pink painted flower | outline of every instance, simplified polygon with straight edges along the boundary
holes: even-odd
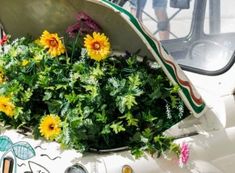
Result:
[[[2,46],[7,42],[8,38],[6,34],[4,34],[2,39],[0,39],[0,45]]]
[[[84,35],[93,33],[94,32],[101,32],[101,27],[89,16],[83,12],[79,12],[76,17],[77,21],[76,23],[68,27],[66,31],[69,35],[71,37],[75,37],[78,33],[80,34],[84,34]]]
[[[189,145],[187,143],[183,142],[181,145],[180,150],[179,163],[181,167],[184,165],[186,165],[188,161],[189,157]]]

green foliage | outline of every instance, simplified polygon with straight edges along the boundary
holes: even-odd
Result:
[[[3,72],[7,79],[0,87],[0,95],[11,96],[16,107],[16,112],[14,118],[10,118],[0,112],[0,120],[14,127],[24,126],[31,127],[35,136],[38,137],[39,133],[38,127],[41,117],[46,114],[55,114],[59,115],[62,121],[62,131],[57,140],[65,148],[74,148],[80,151],[86,151],[90,148],[103,149],[118,147],[125,145],[130,147],[131,151],[137,158],[143,155],[145,150],[152,154],[156,153],[161,154],[167,150],[177,153],[179,150],[179,146],[173,143],[173,138],[169,137],[163,136],[163,132],[186,116],[187,110],[177,93],[180,87],[172,85],[159,66],[154,63],[150,66],[147,62],[137,59],[136,55],[111,56],[103,61],[97,62],[91,59],[85,54],[73,53],[72,58],[63,55],[53,58],[46,53],[44,49],[33,42],[23,38],[14,41],[9,44],[5,52],[0,53],[0,65]],[[85,52],[82,48],[79,52]]]

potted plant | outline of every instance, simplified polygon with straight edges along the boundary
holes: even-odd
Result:
[[[46,140],[56,140],[65,148],[72,148],[82,151],[111,149],[125,146],[129,148],[134,156],[139,157],[146,151],[152,154],[157,153],[158,157],[167,150],[180,154],[180,146],[174,143],[174,138],[162,135],[164,131],[187,116],[188,111],[178,94],[179,87],[171,83],[157,63],[146,58],[139,57],[138,52],[134,53],[127,52],[122,54],[116,54],[112,51],[109,39],[96,22],[84,13],[78,13],[77,22],[67,29],[68,37],[62,39],[55,33],[44,31],[37,40],[26,37],[4,43],[4,50],[0,55],[1,62],[0,117],[2,122],[15,128],[24,128],[31,129],[35,138],[42,137]]]

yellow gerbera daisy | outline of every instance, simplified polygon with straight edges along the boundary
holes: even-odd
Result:
[[[11,102],[9,97],[1,96],[0,97],[0,112],[4,112],[7,116],[11,117],[13,116],[15,111],[15,107],[13,103]]]
[[[110,53],[110,43],[108,38],[102,33],[93,32],[93,34],[92,36],[88,34],[84,39],[84,45],[87,50],[88,54],[89,55],[91,59],[93,59],[97,61],[100,61],[106,58],[107,58]]]
[[[64,53],[65,51],[65,47],[62,42],[59,38],[57,34],[52,34],[47,31],[44,31],[41,37],[40,38],[40,46],[41,44],[44,48],[48,49],[48,53],[53,57],[59,56],[60,55]]]
[[[39,128],[41,135],[42,136],[46,138],[48,140],[54,140],[61,132],[61,121],[59,116],[58,115],[50,114],[49,115],[45,115],[41,120],[39,127]]]

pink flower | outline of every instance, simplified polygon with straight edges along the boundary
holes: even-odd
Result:
[[[66,31],[69,35],[71,37],[75,37],[78,33],[81,34],[90,34],[94,32],[101,32],[101,27],[89,16],[83,12],[79,12],[76,17],[77,21],[76,23],[68,27]]]
[[[92,19],[90,18],[92,17],[89,17],[86,13],[82,12],[79,12],[76,17],[77,21],[84,21]]]
[[[189,157],[189,147],[187,143],[183,142],[181,145],[180,150],[179,163],[181,167],[184,165],[186,165],[188,161]]]
[[[2,39],[0,39],[0,45],[2,46],[7,42],[8,38],[6,34],[4,34]]]

